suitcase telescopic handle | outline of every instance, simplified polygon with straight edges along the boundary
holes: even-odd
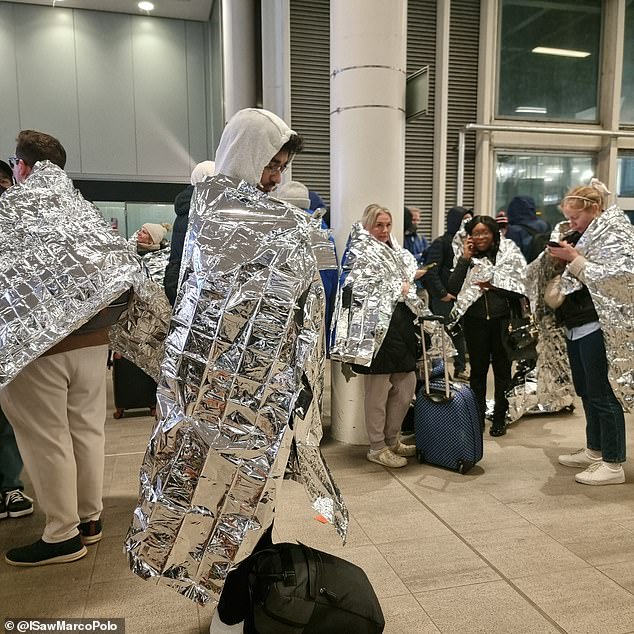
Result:
[[[425,389],[425,393],[430,399],[435,401],[442,400],[442,395],[435,393],[430,389],[429,370],[427,354],[427,349],[425,339],[425,334],[423,324],[424,321],[433,321],[440,322],[444,324],[445,320],[444,316],[436,315],[419,316],[419,323],[421,336],[423,373]],[[449,379],[447,354],[444,333],[441,337],[442,343],[442,357],[444,369],[444,400],[448,401],[451,399]]]

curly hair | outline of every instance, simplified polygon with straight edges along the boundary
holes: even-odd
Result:
[[[480,215],[476,215],[465,224],[465,230],[470,237],[476,225],[483,224],[490,230],[493,235],[493,252],[497,253],[500,243],[501,235],[499,226],[496,220],[490,216]]]

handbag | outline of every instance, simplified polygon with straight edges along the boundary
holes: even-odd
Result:
[[[256,631],[260,634],[379,634],[383,631],[385,623],[379,602],[365,573],[361,568],[336,556],[300,544],[288,543],[279,543],[255,553],[251,557],[249,576],[249,590],[251,597],[251,612],[245,625],[245,631]]]
[[[537,355],[536,345],[538,340],[538,329],[531,312],[529,300],[524,295],[516,300],[509,302],[510,308],[510,317],[504,327],[503,342],[510,360],[535,359]]]

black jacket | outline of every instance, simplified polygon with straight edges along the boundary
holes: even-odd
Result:
[[[510,308],[509,299],[518,297],[517,293],[495,288],[487,291],[467,309],[465,315],[471,317],[483,319],[505,318],[510,316]],[[471,262],[464,257],[460,257],[453,272],[451,273],[448,283],[448,289],[451,294],[458,296],[463,284]]]
[[[194,189],[194,185],[190,185],[177,195],[174,202],[176,217],[172,230],[172,236],[170,258],[165,270],[164,285],[166,294],[171,305],[174,305],[176,297],[178,283],[178,279],[182,257],[185,237],[188,226],[189,213],[191,201]]]
[[[566,296],[563,303],[555,312],[557,319],[561,322],[569,329],[599,320],[598,316],[587,287],[583,286],[581,289]]]
[[[415,316],[404,303],[398,302],[393,313],[386,335],[370,366],[352,365],[354,371],[360,374],[388,374],[415,371],[417,361],[417,341],[414,320]]]
[[[436,263],[436,266],[428,270],[423,278],[423,282],[431,297],[438,298],[444,297],[448,292],[447,288],[449,277],[452,271],[454,255],[452,246],[453,234],[447,232],[434,240],[428,250],[425,262],[427,264]]]

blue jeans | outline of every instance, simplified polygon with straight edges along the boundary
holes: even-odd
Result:
[[[566,340],[575,391],[581,397],[586,418],[586,435],[588,448],[602,453],[603,461],[611,463],[623,463],[626,458],[625,425],[624,413],[621,405],[615,396],[608,379],[608,368],[606,352],[602,331],[598,330],[575,341]]]
[[[24,487],[19,477],[23,467],[22,460],[16,442],[13,430],[2,410],[0,410],[0,493],[4,493],[8,491],[18,489],[22,490]]]

